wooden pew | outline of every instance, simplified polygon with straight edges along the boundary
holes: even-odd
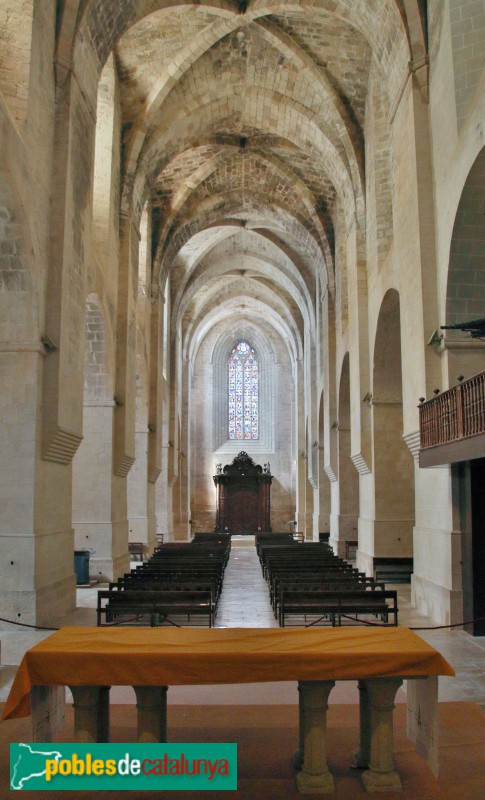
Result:
[[[142,562],[144,558],[144,547],[143,542],[129,542],[129,553],[133,558],[134,561],[138,556]]]
[[[214,600],[217,607],[222,589],[223,581],[220,571],[216,569],[196,569],[191,568],[181,568],[176,570],[154,569],[133,570],[121,577],[117,581],[109,583],[108,588],[120,590],[129,589],[156,588],[160,585],[173,584],[193,584],[202,583],[211,587],[213,592]]]
[[[413,558],[374,557],[374,575],[376,580],[382,580],[391,583],[410,583],[413,570]]]
[[[346,615],[358,617],[363,614],[379,617],[386,625],[391,614],[393,618],[393,625],[398,626],[398,620],[397,592],[393,590],[372,589],[362,590],[356,590],[340,588],[336,591],[328,591],[320,589],[307,590],[299,584],[284,584],[280,586],[279,605],[279,627],[285,627],[286,618],[290,616],[299,617],[310,615],[329,620],[333,627],[342,625],[342,618]]]
[[[106,623],[115,621],[125,616],[150,617],[150,627],[156,626],[164,619],[177,615],[182,615],[191,618],[205,618],[209,627],[213,626],[215,615],[215,605],[211,589],[201,590],[188,590],[182,586],[178,589],[173,587],[168,590],[130,589],[122,590],[115,589],[98,591],[97,620],[97,626],[102,624],[101,620],[103,615]]]
[[[292,559],[287,554],[283,555],[275,553],[273,554],[266,554],[262,566],[263,576],[270,583],[272,573],[278,569],[282,569],[286,566],[293,569],[315,566],[321,568],[326,567],[330,569],[351,570],[353,566],[334,555],[329,555],[324,553],[306,554],[299,555],[297,552]]]
[[[191,543],[194,544],[219,544],[231,548],[231,535],[227,533],[207,532],[201,532],[199,531],[195,533]]]
[[[310,572],[292,572],[276,573],[273,577],[270,592],[270,600],[275,616],[278,616],[280,586],[297,583],[304,589],[315,588],[328,591],[337,586],[342,586],[349,589],[358,589],[362,590],[373,589],[386,589],[385,584],[374,580],[363,573],[339,571],[323,571],[319,572],[315,570]]]
[[[168,569],[165,565],[157,568],[155,565],[147,565],[142,569],[133,570],[126,574],[128,583],[131,585],[141,584],[148,581],[175,582],[193,582],[202,581],[214,583],[216,587],[216,597],[218,598],[222,590],[223,580],[223,574],[219,568],[215,567],[198,567],[188,564],[181,564]],[[118,579],[117,585],[124,582],[125,576],[122,578]]]
[[[219,585],[217,581],[198,576],[187,574],[149,576],[142,579],[137,578],[131,574],[127,574],[116,582],[111,582],[107,590],[122,591],[128,590],[151,591],[210,591],[212,595],[214,604],[214,615],[216,614],[220,591]]]

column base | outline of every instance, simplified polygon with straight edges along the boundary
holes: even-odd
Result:
[[[335,792],[335,786],[333,777],[330,772],[318,775],[312,775],[302,771],[297,774],[296,778],[298,791],[303,794],[329,794]]]
[[[362,774],[362,779],[365,789],[368,793],[393,792],[402,791],[402,784],[399,775],[394,771],[388,772],[383,774],[374,772],[370,770]]]

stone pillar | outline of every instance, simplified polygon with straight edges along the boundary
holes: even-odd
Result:
[[[370,751],[369,770],[363,773],[362,779],[367,792],[371,793],[397,791],[402,789],[400,778],[394,769],[393,752],[393,711],[396,692],[403,682],[401,678],[387,678],[385,679],[373,679],[365,681],[369,700],[368,706],[370,734]],[[360,751],[365,753],[367,746],[365,742]],[[367,730],[367,722],[365,722],[363,730]]]
[[[44,361],[50,357],[38,341],[17,343],[0,341],[0,382],[3,388],[0,400],[0,438],[2,442],[0,461],[0,561],[2,565],[0,580],[0,604],[3,618],[27,624],[52,625],[68,612],[75,608],[76,602],[70,496],[71,488],[71,465],[49,462],[38,458],[38,432],[41,403],[40,390]],[[9,292],[0,297],[0,317],[5,303],[12,300]],[[0,623],[0,628],[15,630],[11,623]]]
[[[300,746],[303,750],[302,757],[302,769],[297,775],[297,784],[299,792],[305,794],[334,793],[334,782],[326,761],[326,714],[328,707],[328,697],[335,684],[335,681],[299,681],[300,717]]]
[[[148,493],[147,457],[148,445],[148,431],[141,421],[137,422],[137,429],[135,435],[135,448],[136,460],[128,476],[128,525],[129,541],[143,542],[148,550],[148,513],[147,509]]]
[[[358,680],[359,698],[360,737],[360,748],[354,752],[352,756],[352,766],[361,769],[368,769],[370,760],[370,742],[371,738],[370,721],[370,713],[369,696],[366,682],[362,680]]]
[[[137,734],[139,742],[167,742],[167,686],[135,686],[134,689],[136,694],[137,704]]]
[[[112,503],[112,436],[114,404],[112,400],[102,400],[84,403],[83,423],[84,439],[73,461],[73,512],[74,542],[76,550],[87,549],[91,550],[90,565],[90,575],[98,579],[113,580],[117,574],[118,566],[114,561],[113,552],[113,537],[111,511]]]
[[[36,592],[43,598],[37,605],[36,624],[51,624],[75,604],[75,582],[73,566],[73,540],[71,500],[72,482],[71,462],[82,440],[85,295],[87,263],[91,251],[92,229],[92,184],[96,120],[96,95],[94,81],[88,87],[84,77],[91,72],[88,66],[84,75],[73,69],[56,94],[56,109],[54,153],[50,191],[50,225],[47,265],[43,339],[46,343],[46,357],[43,363],[41,411],[41,459],[37,458],[36,475],[36,535],[43,538],[36,548],[35,558]],[[38,579],[42,580],[42,587],[38,587]]]
[[[74,741],[79,742],[109,742],[109,686],[70,686],[74,701],[73,705],[74,711]]]

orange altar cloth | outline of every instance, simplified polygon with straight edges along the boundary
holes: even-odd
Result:
[[[293,680],[303,681],[344,680],[395,677],[422,677],[434,675],[454,675],[453,669],[438,652],[407,628],[296,628],[292,629],[140,628],[65,627],[27,651],[19,667],[4,709],[3,719],[26,716],[30,713],[30,690],[33,685],[62,686],[130,685],[137,686],[244,683]]]

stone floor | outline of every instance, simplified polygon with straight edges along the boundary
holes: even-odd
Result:
[[[253,542],[240,537],[234,540],[226,573],[216,623],[217,627],[277,627],[269,601],[266,584],[263,579]],[[456,671],[456,678],[440,677],[440,701],[466,700],[476,702],[485,707],[485,637],[473,637],[458,629],[418,631],[419,635],[443,654]],[[1,653],[0,680],[0,701],[5,701],[15,670],[25,651],[51,633],[47,631],[26,631],[0,631]],[[62,623],[72,625],[96,625],[95,610],[98,586],[77,589],[77,609],[66,617]],[[243,687],[230,686],[226,692],[219,687],[216,694],[210,687],[205,687],[202,699],[195,687],[185,687],[184,702],[194,693],[193,703],[227,702],[232,703],[248,702],[242,698]],[[410,604],[410,587],[406,585],[395,586],[399,593],[399,624],[409,627],[432,627],[434,623],[426,617],[420,616]],[[270,702],[281,702],[281,690],[290,691],[291,697],[285,696],[285,702],[297,701],[296,692],[275,682],[273,695],[265,685],[254,686],[249,703]],[[353,688],[340,690],[339,702],[346,702],[343,692],[348,694],[348,702],[353,702]]]

